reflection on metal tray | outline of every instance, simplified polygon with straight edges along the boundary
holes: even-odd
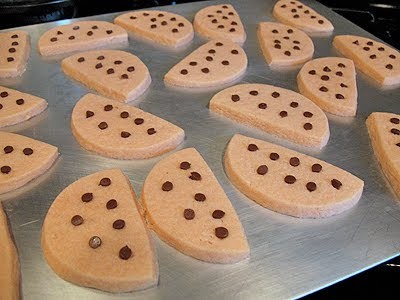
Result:
[[[25,299],[101,299],[172,298],[177,299],[200,298],[284,298],[301,296],[345,278],[397,255],[400,251],[400,206],[374,158],[365,126],[365,119],[373,111],[400,112],[400,89],[382,90],[372,85],[362,74],[358,73],[359,104],[357,118],[343,118],[329,115],[331,137],[326,147],[320,151],[300,147],[257,130],[236,124],[210,112],[207,106],[216,89],[192,92],[165,87],[162,76],[175,64],[205,41],[197,35],[191,45],[182,50],[170,50],[131,38],[130,45],[122,48],[139,56],[149,68],[153,81],[149,91],[132,105],[164,118],[185,129],[187,137],[180,148],[194,146],[204,156],[230,198],[241,219],[249,240],[252,255],[248,260],[234,265],[212,265],[185,256],[166,245],[155,236],[160,268],[160,286],[142,292],[114,295],[73,285],[59,278],[45,263],[40,246],[40,231],[46,213],[53,200],[66,186],[83,176],[110,167],[121,168],[129,177],[138,195],[147,173],[161,157],[139,161],[122,161],[101,157],[85,150],[74,140],[70,128],[70,115],[75,102],[89,90],[65,76],[60,68],[59,60],[45,60],[37,53],[37,42],[40,34],[62,22],[24,27],[31,34],[32,52],[27,71],[19,80],[0,80],[1,84],[43,97],[49,102],[48,115],[27,127],[17,128],[19,133],[59,146],[61,158],[46,177],[23,189],[2,197],[19,251],[22,271],[22,291]],[[261,207],[245,197],[232,186],[224,173],[222,160],[225,147],[232,135],[237,132],[283,145],[327,161],[352,173],[365,181],[364,194],[356,207],[338,216],[320,220],[297,219],[275,213]],[[274,1],[255,0],[241,1],[231,1],[241,16],[248,35],[244,48],[249,58],[249,67],[241,82],[271,84],[295,90],[297,70],[271,70],[265,63],[256,38],[257,22],[274,20],[271,13]],[[334,34],[351,34],[373,37],[366,32],[318,3],[305,1],[332,21],[335,27]],[[161,8],[184,15],[191,21],[199,9],[216,2],[201,2]],[[315,57],[336,55],[331,46],[333,36],[312,38],[315,44]],[[85,18],[112,21],[116,14]]]

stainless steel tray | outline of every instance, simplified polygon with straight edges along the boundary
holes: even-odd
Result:
[[[187,257],[166,245],[154,235],[160,267],[160,281],[158,287],[140,292],[114,295],[68,283],[53,273],[43,258],[40,243],[42,222],[51,203],[66,186],[83,176],[110,167],[121,168],[129,177],[137,194],[140,195],[141,186],[148,172],[162,157],[139,161],[120,161],[102,157],[86,151],[77,144],[70,131],[70,115],[75,102],[89,90],[65,76],[60,68],[59,60],[44,59],[37,53],[37,41],[41,34],[52,27],[69,21],[22,27],[31,33],[32,50],[27,72],[18,80],[0,80],[0,84],[41,96],[49,102],[48,113],[20,126],[6,129],[59,146],[61,157],[51,171],[26,187],[2,197],[20,255],[22,276],[22,292],[25,299],[110,299],[163,298],[180,299],[203,298],[284,298],[301,296],[343,279],[399,254],[400,250],[400,205],[373,156],[364,120],[373,111],[400,112],[400,89],[383,90],[376,87],[362,74],[358,73],[359,104],[356,118],[342,118],[329,115],[331,136],[328,144],[321,152],[299,147],[254,129],[236,124],[210,112],[207,106],[211,97],[218,89],[193,92],[166,87],[163,82],[163,75],[175,64],[205,41],[197,35],[187,49],[169,50],[131,37],[130,45],[122,48],[139,56],[149,68],[153,82],[148,92],[132,104],[181,126],[186,132],[186,138],[180,148],[197,147],[216,175],[237,211],[247,234],[251,249],[251,259],[234,265],[213,265]],[[359,204],[354,208],[338,216],[320,220],[297,219],[272,212],[249,200],[233,187],[224,173],[222,160],[225,146],[233,134],[237,132],[254,137],[272,141],[320,158],[349,171],[365,181],[365,189]],[[298,70],[272,71],[265,63],[256,38],[256,26],[261,21],[274,21],[271,13],[274,1],[253,0],[204,2],[183,5],[162,7],[161,9],[181,14],[191,20],[199,9],[214,3],[232,2],[243,20],[248,36],[244,47],[249,59],[249,67],[241,83],[266,83],[297,90],[296,77]],[[311,1],[304,1],[331,20],[335,27],[334,34],[352,34],[375,38],[368,33],[319,4]],[[336,55],[331,46],[333,35],[326,37],[313,37],[316,57]],[[108,14],[84,19],[112,21],[117,14]]]

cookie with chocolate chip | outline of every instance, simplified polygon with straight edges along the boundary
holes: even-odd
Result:
[[[326,18],[308,6],[299,1],[295,0],[281,0],[276,3],[273,9],[273,15],[278,21],[288,25],[296,27],[307,32],[311,32],[328,33],[332,32],[334,28],[331,22]]]
[[[247,58],[246,54],[242,48],[236,44],[227,40],[212,40],[198,48],[173,67],[164,77],[164,82],[170,85],[195,88],[198,87],[209,87],[221,85],[233,81],[243,75],[247,67]]]
[[[220,5],[214,5],[203,8],[196,13],[194,20],[194,27],[197,33],[209,39],[223,39],[231,41],[241,45],[246,41],[246,33],[245,31],[239,15],[232,5],[228,4],[222,4]]]
[[[301,69],[297,76],[297,82],[300,93],[313,101],[322,109],[330,113],[342,116],[355,116],[357,109],[357,96],[356,73],[353,61],[349,59],[336,57],[323,57],[307,62]]]
[[[287,66],[301,64],[311,59],[314,52],[314,46],[310,37],[302,31],[294,27],[274,22],[259,22],[257,33],[260,46],[267,63],[271,66]]]
[[[0,78],[4,78],[13,77],[19,76],[25,72],[31,48],[30,43],[30,37],[28,32],[20,30],[14,30],[12,31],[4,32],[0,33]]]
[[[52,145],[17,134],[0,131],[0,194],[17,189],[43,174],[52,166],[58,156],[58,149]]]
[[[179,47],[187,44],[191,42],[194,35],[193,26],[187,19],[180,15],[164,11],[156,10],[143,10],[139,11],[134,11],[123,14],[115,18],[114,22],[137,36],[154,42],[160,44],[172,47]]]
[[[373,150],[376,157],[385,175],[388,179],[398,197],[400,197],[400,167],[398,159],[400,148],[400,115],[398,114],[382,112],[373,112],[368,118],[366,122]]]
[[[252,126],[277,136],[302,145],[319,148],[324,147],[328,141],[330,134],[328,120],[323,111],[309,99],[293,91],[270,85],[260,84],[239,84],[221,91],[214,95],[209,104],[210,110],[229,118],[237,122]]]
[[[128,34],[123,28],[109,22],[101,21],[80,21],[55,27],[45,32],[40,38],[38,42],[38,48],[41,55],[46,56],[68,53],[76,51],[82,51],[126,43],[128,42]]]
[[[334,36],[333,45],[342,55],[353,60],[357,68],[370,77],[380,85],[396,85],[400,84],[400,52],[386,44],[371,39],[359,36],[347,35]]]
[[[110,169],[91,174],[76,181],[64,189],[53,202],[46,215],[42,229],[42,249],[46,260],[55,273],[65,280],[81,286],[89,287],[115,293],[132,291],[144,289],[157,285],[158,281],[158,267],[155,252],[148,229],[140,212],[140,206],[128,178],[118,169]]]
[[[188,148],[170,155],[156,164],[147,177],[143,186],[141,199],[147,220],[151,227],[161,239],[179,251],[200,260],[215,263],[233,263],[245,259],[249,254],[249,247],[240,221],[235,210],[212,172],[200,154],[193,148]]]
[[[63,72],[74,79],[104,95],[113,99],[123,102],[133,100],[145,92],[151,83],[151,77],[148,69],[144,63],[136,56],[128,52],[117,50],[95,50],[76,54],[64,59],[61,63]]]
[[[71,124],[72,132],[79,143],[85,148],[104,156],[122,159],[142,159],[156,156],[169,151],[178,146],[184,140],[184,131],[179,127],[167,121],[133,106],[115,101],[93,94],[87,94],[78,101],[74,108],[72,113]]]
[[[363,190],[364,182],[360,179],[344,170],[334,166],[326,162],[290,149],[260,140],[237,134],[231,139],[226,149],[225,156],[225,170],[231,182],[245,195],[259,204],[271,210],[284,214],[301,218],[322,218],[338,214],[356,205],[360,198]],[[258,151],[249,151],[249,144],[258,146]],[[276,154],[277,159],[271,159],[271,152]],[[264,172],[259,172],[261,167]]]

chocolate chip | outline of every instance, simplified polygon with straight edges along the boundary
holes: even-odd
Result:
[[[279,31],[275,29],[271,31],[273,32],[271,33],[273,33],[277,34],[278,32]]]
[[[379,47],[378,50],[379,51],[383,51],[386,50],[382,47]]]
[[[188,177],[192,180],[199,181],[202,179],[201,175],[197,172],[191,172],[191,175]]]
[[[297,14],[293,15],[293,18],[299,18],[299,16],[300,15]]]
[[[176,21],[176,19],[177,18],[174,17],[170,18],[170,21]]]
[[[18,38],[18,36],[19,35],[15,34],[10,37],[12,38]]]
[[[234,102],[236,102],[240,100],[240,99],[239,95],[235,94],[231,96],[231,100]]]
[[[75,26],[74,25],[73,30],[79,30],[80,27],[79,26]]]
[[[359,44],[358,40],[357,40],[352,43],[358,45],[359,45]]]
[[[249,152],[250,151],[253,152],[259,150],[258,146],[254,144],[249,144],[247,148]]]
[[[119,255],[120,259],[127,260],[131,257],[133,253],[131,249],[126,245],[127,246],[122,247],[119,252]]]
[[[316,16],[312,16],[309,18],[314,19],[316,18]]]
[[[280,157],[278,153],[271,153],[269,157],[270,157],[270,159],[274,161],[279,159]]]
[[[400,122],[400,120],[397,118],[392,118],[391,117],[390,122],[394,124],[399,124]]]
[[[287,6],[285,4],[283,5],[279,6],[282,8],[286,8]]]
[[[348,86],[346,84],[342,83],[339,85],[344,88],[347,88]]]
[[[180,167],[180,169],[185,170],[186,170],[190,169],[191,165],[189,162],[185,161],[183,162],[181,162]]]
[[[100,238],[101,237],[96,236],[92,236],[89,240],[89,246],[94,249],[95,249],[101,246],[102,242]]]
[[[194,196],[194,199],[199,202],[202,202],[206,200],[206,196],[204,194],[200,193],[196,193]]]
[[[304,12],[305,14],[309,14],[311,12],[309,10],[305,10]]]
[[[177,33],[178,31],[178,29],[174,28],[172,30],[173,33]]]
[[[319,24],[323,24],[325,22],[323,20],[319,20],[318,22]]]
[[[236,30],[235,28],[232,28],[228,31],[233,32],[237,31]]]
[[[392,54],[388,56],[390,57],[388,58],[395,59],[396,57],[396,56]]]
[[[80,63],[85,61],[84,57],[79,57],[77,61],[80,62]]]
[[[118,205],[117,201],[114,199],[110,199],[106,204],[106,208],[110,210],[111,209],[115,209]]]
[[[149,16],[149,13],[143,13],[143,16]]]
[[[129,72],[133,72],[135,70],[134,66],[131,66],[127,68],[128,73]]]
[[[305,123],[303,126],[304,129],[307,130],[311,130],[313,127],[311,123]]]
[[[123,229],[125,226],[125,221],[121,219],[119,219],[113,222],[113,228],[116,229]]]
[[[293,43],[296,44],[300,44],[300,42],[296,40],[294,40]]]
[[[96,25],[92,26],[91,28],[94,30],[98,29],[98,26]]]
[[[157,131],[153,128],[149,128],[148,130],[147,128],[147,133],[148,135],[152,135],[156,133]]]
[[[300,105],[296,102],[291,102],[290,105],[292,108],[296,108]]]
[[[335,94],[336,99],[344,99],[344,96],[341,94]]]
[[[163,26],[167,25],[167,22],[166,21],[162,21],[161,24]]]
[[[9,95],[8,92],[4,91],[0,93],[0,97],[3,98],[7,97]]]
[[[24,147],[23,152],[26,156],[29,156],[33,154],[33,149],[29,148],[25,148]]]
[[[283,39],[289,40],[290,38],[288,36],[284,36]]]
[[[249,94],[253,96],[257,96],[258,95],[258,91],[254,90],[252,91],[250,91]]]
[[[82,223],[83,225],[84,219],[79,215],[74,215],[71,219],[71,221],[72,225],[77,226],[81,225]]]
[[[339,62],[338,67],[343,68],[345,68],[345,65],[342,63],[340,63]]]
[[[206,59],[208,61],[213,61],[213,58],[211,56],[207,56]]]
[[[323,86],[318,89],[322,92],[327,92],[328,90],[329,89],[324,86]]]
[[[400,147],[400,143],[397,143],[396,146]]]
[[[220,42],[218,42],[217,41],[216,46],[222,46],[224,45]]]
[[[7,174],[11,171],[11,167],[7,166],[2,166],[0,169],[1,173],[6,174]]]
[[[266,109],[267,108],[267,104],[265,103],[259,103],[258,108],[262,109]]]
[[[325,75],[321,76],[321,80],[326,81],[327,81],[331,78],[328,77],[330,76]]]
[[[213,214],[212,212],[212,217],[215,219],[220,219],[224,217],[225,213],[224,211],[220,210],[214,210]]]
[[[191,66],[196,66],[197,64],[198,63],[193,61],[188,64]]]
[[[92,36],[93,34],[93,32],[92,31],[88,31],[87,34],[88,36]]]
[[[287,56],[291,56],[291,52],[290,51],[286,51],[283,53]]]
[[[155,18],[151,18],[151,22],[154,22],[158,19]]]
[[[223,239],[227,237],[228,237],[229,233],[228,229],[227,229],[224,227],[218,227],[216,228],[215,229],[215,233],[216,237],[220,238],[218,239]]]
[[[342,184],[339,180],[335,179],[332,179],[331,181],[331,185],[338,190],[341,188]]]
[[[392,128],[390,132],[393,134],[398,135],[400,135],[400,130],[396,129],[397,128]]]
[[[311,118],[313,115],[313,113],[307,111],[303,113],[303,116],[307,118]]]
[[[316,73],[316,71],[314,70],[310,70],[308,73],[311,75],[315,75]]]
[[[108,34],[112,34],[114,32],[111,30],[107,30],[106,33]]]
[[[280,95],[281,94],[275,91],[270,95],[274,98],[278,98]]]
[[[184,23],[180,23],[179,22],[178,27],[184,27]]]
[[[7,147],[3,147],[5,148],[3,149],[5,154],[9,154],[9,153],[13,152],[14,148],[11,146],[5,146]]]
[[[130,117],[129,116],[129,113],[125,111],[123,111],[122,113],[121,111],[120,117],[125,119],[126,118]]]
[[[268,167],[265,165],[260,165],[257,169],[257,173],[260,175],[265,175],[268,171]]]
[[[104,177],[106,178],[102,178],[99,183],[100,186],[107,186],[111,185],[111,179],[109,178]]]
[[[371,59],[375,59],[378,57],[374,54],[372,55],[370,55],[369,58]]]
[[[149,27],[153,29],[158,27],[157,26],[156,24],[155,24],[153,24]]]
[[[209,73],[209,69],[207,68],[203,68],[200,70],[204,73]]]
[[[281,118],[286,117],[288,116],[288,115],[287,111],[282,111],[279,113],[280,117],[283,117]]]
[[[164,14],[160,13],[159,12],[158,17],[164,17]]]
[[[8,52],[9,50],[9,53],[15,53],[16,51],[16,49],[14,48],[9,48]]]
[[[225,60],[221,62],[223,66],[224,65],[229,65],[229,61]]]
[[[287,32],[288,33],[290,34],[294,32],[293,31],[292,29],[288,29]]]
[[[81,200],[84,202],[89,202],[93,200],[93,193],[86,193],[81,196]]]
[[[236,55],[236,54],[240,53],[236,50],[232,50],[231,53],[232,54]]]
[[[163,183],[162,186],[162,190],[167,192],[172,190],[173,188],[173,184],[171,183],[173,182],[167,181]]]
[[[23,105],[24,104],[24,100],[21,98],[22,99],[17,99],[16,102],[17,105]]]
[[[299,50],[301,49],[297,46],[294,46],[293,49],[295,50]]]
[[[368,47],[363,47],[363,50],[368,51],[371,49]]]
[[[278,40],[274,40],[274,43],[276,43],[280,44],[281,42]]]
[[[276,44],[275,43],[274,48],[279,49],[281,49],[281,45],[280,44]]]
[[[218,20],[217,19],[213,19],[212,22],[212,23],[216,24],[214,23],[218,23]]]
[[[104,106],[104,111],[111,111],[113,109],[113,105],[109,105],[111,104]]]
[[[222,13],[222,11],[220,10],[215,11],[218,13]]]
[[[94,66],[96,67],[94,68],[99,69],[103,67],[102,63],[99,63]]]
[[[188,74],[188,70],[184,69],[183,69],[179,72],[183,75],[187,75]]]
[[[233,22],[232,20],[231,25],[234,26],[238,25],[238,23],[234,21]]]
[[[337,76],[342,77],[343,75],[343,73],[339,71],[335,73]]]
[[[144,123],[144,119],[140,118],[135,118],[134,122],[136,125],[140,125]]]
[[[3,107],[3,106],[0,102],[0,111]]]
[[[331,72],[331,69],[329,67],[325,66],[323,69],[323,71],[327,72]]]
[[[313,182],[308,182],[306,185],[307,190],[310,192],[312,192],[316,190],[317,188],[316,184]]]
[[[300,161],[299,158],[295,157],[291,157],[289,161],[290,165],[296,167],[300,165]]]
[[[56,39],[58,38],[54,37],[49,40],[52,42],[56,42],[58,40]]]
[[[115,72],[113,68],[109,68],[108,70],[107,68],[107,74],[113,74]]]
[[[322,168],[322,167],[321,165],[317,163],[318,164],[313,164],[311,168],[313,170],[311,171],[317,173],[321,172]]]
[[[183,214],[185,219],[188,220],[190,220],[194,219],[195,215],[195,213],[193,209],[185,209]]]
[[[126,74],[122,74],[121,77],[121,79],[127,79],[130,77]]]
[[[374,44],[372,43],[374,42],[370,41],[366,43],[368,44],[366,45],[372,46]]]
[[[122,138],[127,138],[131,136],[132,135],[128,132],[124,131],[123,130],[120,134]]]
[[[387,64],[385,67],[390,70],[394,69],[393,68],[393,65],[391,64]]]
[[[86,118],[90,118],[90,117],[94,116],[94,112],[90,111],[86,111]]]
[[[7,57],[7,61],[10,62],[14,61],[14,58],[12,57]]]
[[[295,9],[291,9],[292,14],[293,13],[297,12],[297,10]]]
[[[285,183],[290,184],[292,184],[296,182],[296,178],[295,177],[291,175],[287,175],[284,179]]]
[[[106,122],[102,122],[98,124],[98,128],[102,130],[104,130],[104,129],[108,128],[108,124]]]
[[[69,36],[68,40],[69,39],[70,40],[74,40],[75,38],[75,36]]]

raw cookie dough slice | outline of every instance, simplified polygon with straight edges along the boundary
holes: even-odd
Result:
[[[400,197],[400,161],[399,157],[400,149],[400,115],[391,113],[373,112],[368,118],[366,123],[374,152],[377,159],[385,175],[388,179],[398,197]]]
[[[246,39],[246,33],[240,18],[233,6],[228,4],[209,6],[204,8],[197,12],[194,19],[194,28],[199,34],[211,39],[225,39],[242,45]]]
[[[92,49],[104,46],[126,42],[128,41],[128,37],[127,33],[123,28],[111,23],[103,21],[79,21],[66,25],[58,26],[47,31],[39,38],[38,46],[40,54],[46,56]]]
[[[167,84],[185,87],[209,87],[216,86],[233,81],[241,76],[245,71],[247,67],[247,56],[243,49],[235,43],[225,40],[212,40],[198,48],[176,65],[165,75],[164,80]]]
[[[28,94],[17,91],[6,87],[0,86],[0,127],[8,126],[22,122],[31,118],[35,116],[44,111],[47,107],[47,103],[44,99]]]
[[[311,8],[305,5],[299,1],[289,0],[281,0],[276,3],[273,9],[273,15],[278,21],[298,28],[303,30],[307,32],[331,32],[334,28],[331,22]]]
[[[158,266],[155,253],[147,227],[141,213],[141,209],[127,177],[119,169],[113,169],[98,172],[75,181],[60,193],[51,206],[45,218],[42,230],[42,247],[45,258],[52,269],[62,278],[75,284],[99,289],[110,292],[125,292],[144,289],[157,285],[158,281]]]
[[[249,249],[243,229],[235,210],[207,164],[198,152],[193,148],[188,148],[175,153],[160,161],[151,171],[145,181],[142,192],[142,202],[146,217],[152,228],[163,241],[185,254],[204,261],[215,263],[232,263],[245,259],[249,254]]]
[[[279,137],[287,139],[298,144],[320,148],[326,145],[330,135],[327,117],[321,109],[311,101],[305,97],[293,91],[269,85],[259,84],[242,84],[233,86],[219,92],[211,99],[209,107],[213,111],[241,123],[255,127]]]
[[[136,159],[147,158],[162,154],[175,148],[184,140],[184,132],[181,128],[158,117],[132,106],[114,101],[103,97],[91,94],[87,94],[78,101],[72,113],[71,125],[73,134],[81,145],[85,148],[105,156],[122,159]]]
[[[134,11],[118,16],[114,21],[115,23],[139,36],[167,46],[178,47],[189,43],[193,39],[194,33],[192,24],[187,19],[180,15],[168,12],[155,10],[147,10],[143,11]]]
[[[19,261],[18,258],[17,251],[13,242],[10,234],[9,229],[7,218],[0,203],[0,246],[1,244],[0,253],[0,299],[9,300],[16,300],[20,299],[19,281],[20,279]]]
[[[367,75],[371,77],[381,85],[392,85],[400,83],[400,53],[387,45],[364,37],[348,35],[343,35],[334,37],[333,46],[346,57],[352,59],[357,67],[358,68]]]
[[[257,33],[259,42],[264,56],[269,65],[274,66],[284,66],[300,64],[312,58],[314,51],[314,46],[312,40],[302,31],[293,27],[273,22],[261,22],[259,24]]]
[[[19,188],[40,175],[50,168],[58,156],[58,149],[51,145],[17,134],[5,132],[0,132],[0,194]]]
[[[353,61],[345,58],[331,57],[325,57],[312,60],[304,65],[298,74],[297,79],[298,86],[300,93],[312,100],[322,109],[333,114],[344,116],[355,116],[357,108],[357,97],[356,74]]]
[[[126,102],[134,99],[144,93],[151,83],[151,79],[149,71],[145,64],[136,56],[127,52],[116,50],[100,50],[96,51],[90,51],[76,54],[67,58],[62,61],[62,69],[67,75],[102,94],[109,97],[122,102]]]
[[[29,33],[20,30],[16,30],[3,33],[0,33],[0,78],[11,77],[19,76],[25,71],[30,52],[30,40]]]
[[[338,214],[352,207],[357,203],[361,196],[364,184],[362,180],[343,170],[318,159],[300,153],[271,143],[237,134],[232,138],[227,147],[225,155],[225,170],[232,183],[247,196],[262,206],[280,213],[302,218],[320,218]]]

